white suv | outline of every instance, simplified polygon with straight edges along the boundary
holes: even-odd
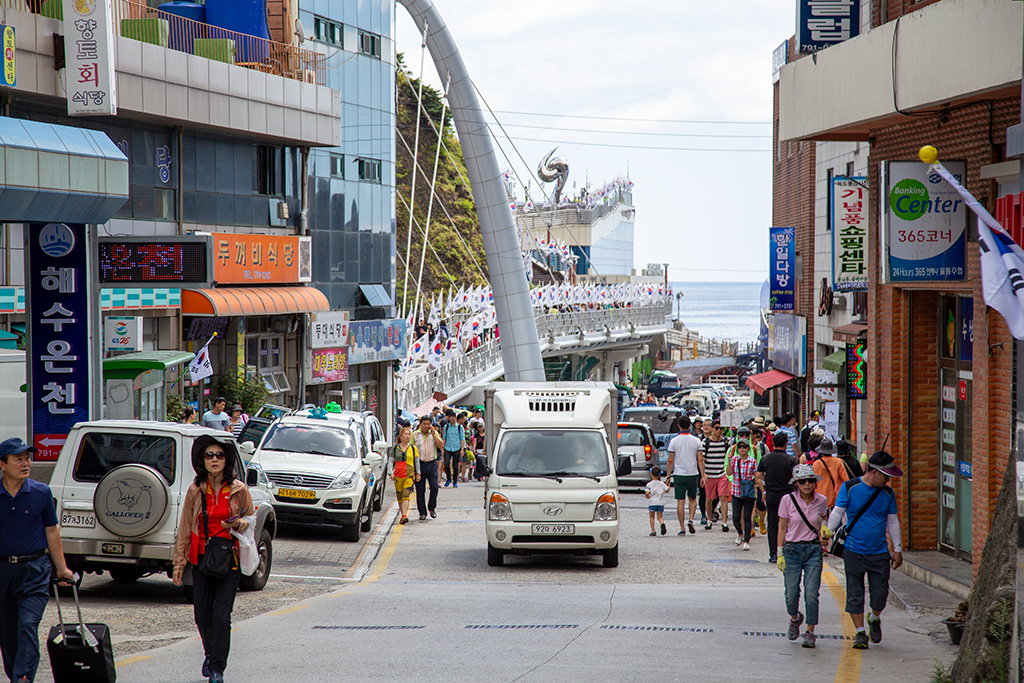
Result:
[[[272,483],[276,512],[282,521],[329,523],[342,526],[342,540],[358,542],[360,531],[369,531],[372,527],[375,469],[380,467],[387,444],[379,441],[370,450],[356,419],[316,410],[307,410],[280,418],[269,427],[251,457],[251,464],[258,467]]]

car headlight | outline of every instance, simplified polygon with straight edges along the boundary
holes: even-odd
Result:
[[[332,483],[330,489],[344,489],[354,487],[357,475],[355,472],[347,472],[338,476]]]
[[[512,516],[511,507],[507,498],[503,495],[499,493],[492,493],[490,498],[489,507],[489,519],[493,521],[508,521],[512,520]]]
[[[596,506],[594,517],[594,521],[609,521],[617,519],[617,505],[614,494],[608,493],[600,497]]]

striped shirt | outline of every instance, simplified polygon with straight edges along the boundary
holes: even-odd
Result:
[[[423,434],[421,430],[416,430],[413,434],[415,446],[420,454],[420,462],[431,462],[437,460],[437,447],[432,433]]]
[[[726,454],[728,447],[728,442],[724,439],[717,442],[707,438],[704,443],[704,473],[707,478],[717,478],[725,476],[726,468]]]

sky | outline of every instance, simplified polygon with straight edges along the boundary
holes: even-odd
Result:
[[[772,51],[795,31],[795,4],[790,0],[739,0],[701,3],[687,0],[523,0],[505,4],[489,0],[433,0],[454,38],[473,80],[531,168],[517,162],[511,166],[521,178],[519,194],[529,174],[552,148],[570,164],[567,192],[589,180],[592,189],[626,173],[633,182],[635,207],[634,266],[640,269],[650,262],[669,263],[671,281],[763,281],[767,276],[771,197]],[[400,4],[397,11],[397,48],[415,77],[420,74],[420,34]],[[428,54],[424,68],[425,82],[442,90],[443,85]],[[510,159],[518,159],[508,139],[498,140]]]

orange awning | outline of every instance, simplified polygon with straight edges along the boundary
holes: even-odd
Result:
[[[200,289],[192,290],[184,289],[181,293],[181,306],[183,315],[215,317],[255,316],[330,311],[330,303],[324,294],[314,287],[306,286],[289,286],[287,287],[263,287]]]
[[[748,375],[745,379],[746,385],[755,389],[757,395],[763,395],[764,392],[772,388],[795,378],[795,376],[783,371],[774,369],[763,373],[752,375]]]

